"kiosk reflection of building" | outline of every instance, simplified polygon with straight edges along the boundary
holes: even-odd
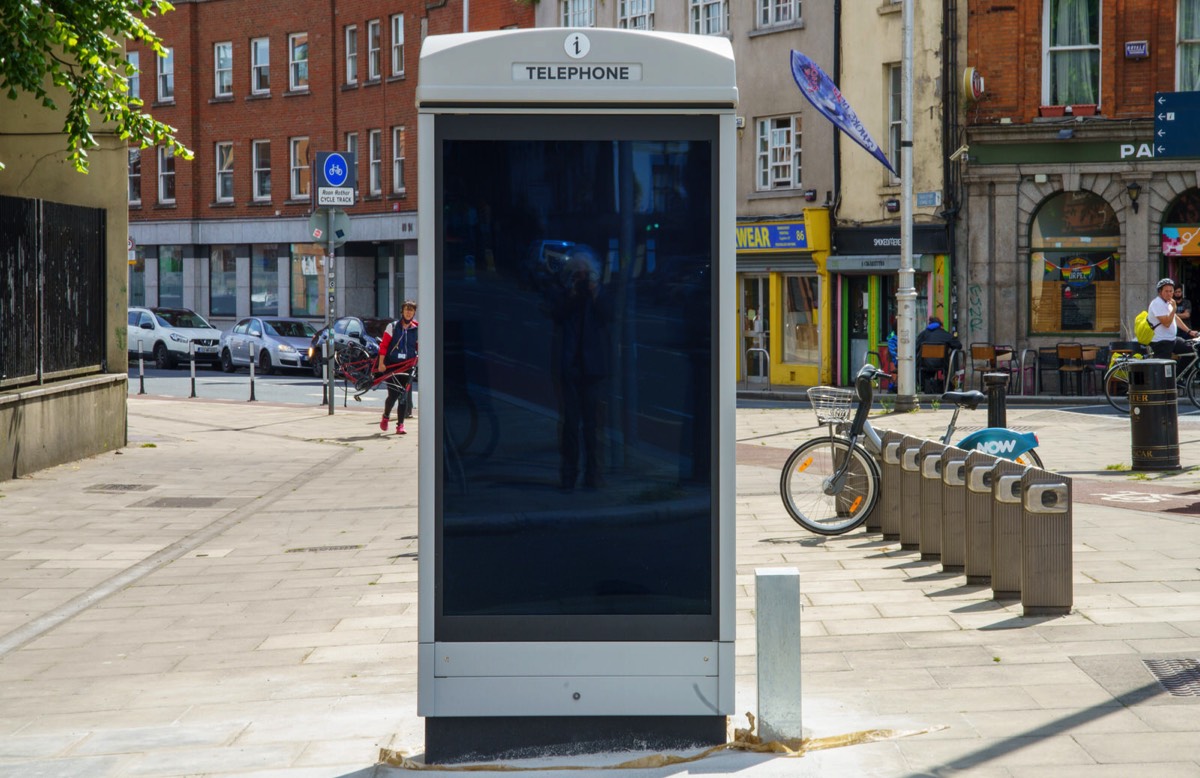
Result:
[[[806,208],[801,219],[739,220],[737,230],[739,308],[738,381],[776,385],[809,386],[828,381],[831,369],[830,352],[822,334],[829,332],[829,295],[825,266],[829,251],[829,214],[826,208]]]
[[[831,339],[834,357],[834,382],[848,385],[871,351],[886,360],[887,340],[895,316],[901,254],[900,229],[898,225],[856,228],[840,227],[833,231],[833,254],[829,257],[828,268],[833,302],[832,319],[835,323]],[[938,223],[913,225],[913,253],[916,332],[920,332],[929,315],[939,316],[952,333],[957,329],[957,307],[953,298],[946,225]]]

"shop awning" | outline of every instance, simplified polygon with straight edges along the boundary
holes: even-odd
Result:
[[[817,265],[810,254],[785,256],[773,255],[751,255],[739,254],[736,263],[737,272],[746,273],[783,272],[805,274],[817,274]]]
[[[830,273],[851,274],[891,274],[900,271],[901,257],[896,254],[830,256],[827,261],[827,268]],[[935,256],[931,254],[913,254],[913,269],[919,272],[930,272],[934,270]]]

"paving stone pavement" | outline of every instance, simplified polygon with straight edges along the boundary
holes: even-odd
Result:
[[[127,448],[0,484],[0,776],[397,776],[404,771],[375,764],[381,746],[421,754],[423,727],[416,713],[416,419],[405,437],[379,432],[374,413],[258,403],[130,398]],[[779,465],[789,449],[815,432],[810,411],[740,409],[737,416],[737,727],[755,707],[754,570],[792,565],[801,571],[805,727],[814,738],[871,729],[928,730],[924,734],[811,753],[799,759],[728,753],[696,763],[624,773],[645,776],[715,773],[782,775],[1200,776],[1200,697],[1171,696],[1141,661],[1154,658],[1200,659],[1200,518],[1183,494],[1200,488],[1200,470],[1145,477],[1107,467],[1129,462],[1128,421],[1041,408],[1009,408],[1009,425],[1037,430],[1047,467],[1071,475],[1094,498],[1074,505],[1074,612],[1055,618],[1023,618],[1019,603],[992,601],[991,592],[870,533],[823,538],[804,533],[785,516],[777,494]],[[876,425],[925,436],[940,434],[950,411],[876,416]],[[522,761],[542,775],[568,774],[560,768],[617,763],[628,754]],[[1200,464],[1200,417],[1180,418],[1181,460]],[[982,427],[983,411],[961,420]]]

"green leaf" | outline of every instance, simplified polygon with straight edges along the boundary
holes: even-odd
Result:
[[[175,129],[140,111],[143,102],[129,93],[125,77],[136,73],[125,57],[125,42],[138,41],[159,54],[164,54],[162,41],[144,21],[174,8],[163,0],[0,0],[0,87],[10,99],[17,99],[22,91],[41,101],[45,110],[59,110],[54,98],[69,100],[63,125],[67,157],[79,172],[88,171],[88,151],[98,145],[90,129],[92,119],[115,123],[115,133],[137,146],[163,145],[187,159],[193,158],[190,150],[178,140]],[[45,84],[53,84],[54,94],[48,93]]]

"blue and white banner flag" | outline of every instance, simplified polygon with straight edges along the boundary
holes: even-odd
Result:
[[[881,162],[894,175],[899,175],[883,151],[870,135],[833,81],[817,64],[800,52],[791,50],[791,68],[793,77],[801,91],[817,110]]]

